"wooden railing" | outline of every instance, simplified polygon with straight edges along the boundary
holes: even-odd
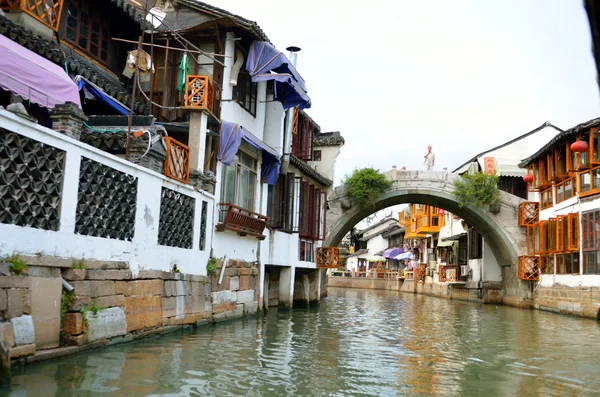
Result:
[[[59,25],[61,12],[62,12],[63,0],[0,0],[0,7],[4,10],[22,10],[53,30],[57,31]]]
[[[209,76],[203,75],[187,75],[186,89],[184,105],[187,110],[207,110],[212,113],[214,109],[214,91]]]
[[[316,264],[317,268],[331,268],[335,269],[340,267],[340,257],[339,248],[335,247],[318,247],[316,251]]]
[[[189,147],[170,137],[165,137],[164,139],[166,146],[167,157],[164,163],[164,175],[184,183],[188,183],[189,179],[189,168],[190,158],[189,154],[190,152]]]
[[[396,279],[404,279],[403,275],[397,271],[388,271],[382,272],[368,271],[370,272],[364,271],[340,270],[332,271],[330,275],[333,277],[338,277],[361,278],[373,278]],[[412,277],[412,271],[411,274]]]
[[[536,281],[540,280],[540,269],[545,266],[545,261],[549,259],[544,256],[519,256],[518,261],[518,278],[522,280],[532,281]]]
[[[224,213],[223,222],[216,225],[217,231],[229,230],[237,232],[240,236],[251,235],[256,237],[262,241],[266,236],[263,233],[269,219],[268,217],[232,204],[224,203],[219,203],[220,211]]]
[[[539,221],[539,202],[523,202],[519,205],[518,220],[518,225],[522,227],[529,226]]]

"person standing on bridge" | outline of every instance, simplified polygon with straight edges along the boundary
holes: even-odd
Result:
[[[433,152],[432,151],[432,147],[428,145],[428,150],[427,154],[424,157],[424,162],[425,170],[432,170],[433,167],[435,163],[435,156]]]

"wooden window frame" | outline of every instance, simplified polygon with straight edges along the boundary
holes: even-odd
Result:
[[[540,192],[540,207],[543,211],[543,209],[551,208],[553,205],[553,187],[550,187]],[[545,206],[544,196],[549,194],[550,196]]]
[[[555,181],[560,181],[564,179],[569,177],[568,169],[567,152],[565,145],[558,145],[554,149],[555,174],[556,173]],[[562,157],[563,153],[561,153],[564,149],[564,168],[562,171],[560,166]]]
[[[568,274],[579,275],[581,271],[581,264],[579,260],[579,256],[578,252],[572,253],[574,252],[567,252],[561,253],[556,255],[556,261],[555,270],[554,274]],[[562,270],[566,268],[565,262],[565,258],[569,256],[572,258],[572,265],[570,273]]]
[[[109,65],[111,58],[110,53],[111,29],[110,18],[98,8],[94,2],[85,2],[88,7],[88,22],[87,26],[88,30],[88,35],[86,36],[87,44],[84,46],[79,44],[82,36],[81,30],[82,26],[81,16],[82,10],[82,0],[65,0],[66,12],[65,36],[64,37],[67,42],[84,51],[83,52],[104,65]],[[93,53],[91,49],[92,45],[92,29],[93,23],[97,23],[100,27],[98,39],[97,52]],[[69,21],[70,17],[69,10],[72,5],[77,10],[76,27],[69,27]],[[75,32],[75,40],[69,38],[69,31]],[[106,42],[106,52],[102,48],[103,42]],[[103,51],[106,53],[106,59],[102,58]],[[107,33],[106,39],[103,34],[105,29]],[[99,21],[97,16],[100,17]]]
[[[600,140],[600,128],[590,128],[589,135],[589,150],[590,164],[595,165],[600,165],[600,149],[600,145],[596,146],[597,142],[595,141]],[[597,159],[595,160],[595,156]],[[598,134],[598,136],[595,135]]]
[[[548,220],[546,237],[547,239],[546,246],[547,244],[547,252],[552,253],[557,253],[557,218],[549,218]]]
[[[547,244],[548,222],[546,221],[541,221],[534,224],[534,255],[544,255],[548,254]]]
[[[568,215],[559,215],[556,219],[556,253],[560,253],[564,252],[568,250]]]
[[[237,85],[233,87],[232,96],[236,103],[254,117],[256,117],[258,104],[257,105],[258,89],[258,83],[252,81],[250,74],[240,69]]]
[[[584,197],[600,193],[600,183],[596,184],[594,176],[596,172],[600,173],[600,166],[595,166],[595,167],[588,169],[582,171],[578,173],[577,177],[579,178],[578,181],[579,192],[581,197]],[[585,191],[583,189],[583,178],[585,174],[589,174],[590,182],[590,186],[589,190]]]
[[[569,213],[568,216],[568,232],[569,238],[567,250],[571,251],[578,251],[580,247],[579,239],[579,233],[580,221],[578,213]]]
[[[557,197],[556,204],[560,203],[569,199],[573,197],[575,197],[576,193],[577,186],[576,181],[574,176],[563,181],[556,185],[557,193]],[[572,187],[570,191],[570,197],[566,197],[566,189],[564,189],[564,186],[571,183]]]
[[[527,255],[534,255],[535,253],[535,227],[534,229],[535,224],[534,224],[526,226],[526,230],[527,250]]]

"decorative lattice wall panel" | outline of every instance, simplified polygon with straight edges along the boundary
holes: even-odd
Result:
[[[195,199],[167,188],[163,187],[162,190],[160,210],[159,227],[158,244],[167,246],[191,249],[193,245],[193,236],[194,214]]]
[[[60,224],[60,211],[64,166],[65,152],[61,150],[10,131],[0,128],[0,223],[57,231]]]
[[[90,236],[115,239],[127,241],[131,241],[134,236],[137,192],[137,178],[82,156],[79,179],[78,200],[76,218],[75,233]]]

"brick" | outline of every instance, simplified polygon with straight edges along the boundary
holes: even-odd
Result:
[[[185,314],[192,314],[201,313],[205,311],[205,301],[204,296],[194,295],[196,296],[187,296],[184,298],[185,304]]]
[[[238,276],[234,276],[230,278],[230,288],[232,291],[236,291],[240,289],[240,277]]]
[[[236,294],[236,301],[240,303],[242,303],[251,302],[255,300],[254,296],[255,294],[254,290],[246,290],[244,291],[238,291]]]
[[[161,296],[153,296],[125,297],[125,310],[127,322],[127,333],[135,330],[159,326],[162,324],[162,305]]]
[[[15,341],[12,323],[8,322],[4,322],[6,323],[0,323],[0,340],[5,341],[12,347],[16,344]]]
[[[161,271],[157,270],[140,270],[137,276],[138,279],[171,279],[173,273],[169,272]]]
[[[131,271],[127,270],[88,270],[86,279],[91,280],[127,280],[131,279],[132,275]]]
[[[191,282],[183,281],[164,281],[164,296],[184,296],[189,294],[191,289],[189,284]]]
[[[254,277],[252,276],[240,276],[240,281],[239,290],[247,290],[254,289]]]
[[[74,288],[75,294],[81,296],[88,296],[93,298],[103,296],[115,295],[115,281],[87,281],[77,281],[70,283]]]
[[[75,296],[75,298],[72,305],[70,310],[75,311],[79,311],[84,307],[89,307],[92,303],[92,299],[88,296]]]
[[[232,302],[228,302],[228,303],[219,304],[217,305],[213,305],[212,312],[213,314],[217,314],[222,313],[227,311],[231,311],[236,309],[236,304]]]
[[[16,347],[11,348],[10,351],[10,357],[12,358],[16,358],[24,356],[33,355],[35,352],[35,344],[27,344],[29,345],[24,345]]]
[[[213,289],[213,292],[218,292],[223,291],[230,290],[230,276],[224,276],[221,284],[219,286],[218,281],[218,276],[213,276],[211,280],[211,284]]]
[[[225,270],[224,276],[230,276],[228,277],[234,276],[238,276],[238,269],[234,267],[230,267],[228,266]]]
[[[132,296],[157,295],[161,295],[163,291],[163,281],[158,279],[153,280],[144,280],[122,281],[116,281],[116,293],[125,295],[125,297]]]
[[[99,306],[103,308],[116,307],[121,307],[125,306],[125,299],[124,295],[113,295],[111,296],[99,297],[95,299],[96,304]]]
[[[239,271],[239,275],[242,276],[249,276],[253,275],[253,269],[251,268],[240,268]]]
[[[10,319],[14,318],[19,317],[23,314],[23,308],[22,289],[6,289],[7,297],[7,304],[6,319]]]
[[[63,317],[63,333],[71,335],[78,335],[83,333],[84,331],[83,321],[83,317],[81,313],[66,313]]]
[[[68,281],[83,281],[85,278],[87,274],[87,270],[85,269],[66,269],[68,270],[63,270],[62,275],[63,278]]]
[[[0,289],[0,311],[4,311],[7,310],[8,305],[7,296],[6,290],[2,289]]]
[[[0,288],[31,288],[31,279],[28,277],[18,277],[0,276]]]
[[[222,303],[232,302],[236,300],[234,294],[230,291],[227,290],[225,291],[212,292],[212,302],[214,305],[218,305]]]
[[[86,334],[81,334],[77,335],[64,335],[63,338],[66,346],[82,346],[88,343],[88,335]]]

